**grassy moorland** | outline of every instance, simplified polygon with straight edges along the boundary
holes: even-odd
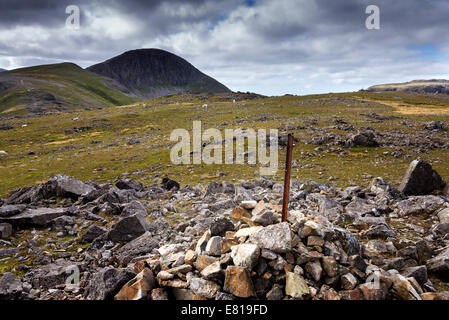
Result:
[[[120,86],[112,80],[105,78],[83,69],[72,63],[61,63],[59,64],[43,65],[12,70],[12,71],[0,73],[0,117],[22,116],[51,111],[65,111],[102,108],[104,106],[116,106],[136,102],[137,98],[128,95],[122,92]]]
[[[445,95],[421,95],[410,93],[388,92],[379,93],[365,92],[303,96],[288,96],[238,101],[234,104],[229,97],[174,96],[121,106],[112,106],[97,110],[11,118],[0,118],[0,126],[13,126],[11,130],[0,130],[0,149],[7,152],[7,156],[0,156],[0,197],[6,197],[13,189],[46,181],[52,175],[62,173],[84,180],[110,181],[125,176],[149,184],[159,177],[168,176],[184,184],[206,183],[212,180],[238,181],[258,177],[259,165],[173,165],[170,161],[170,148],[175,143],[170,141],[170,132],[177,128],[191,129],[193,120],[201,120],[204,128],[216,128],[223,132],[227,128],[279,129],[282,134],[292,131],[299,140],[293,151],[293,159],[297,161],[292,173],[294,179],[304,181],[310,179],[320,182],[330,182],[342,187],[355,183],[365,185],[370,181],[372,176],[381,176],[394,183],[398,183],[411,160],[418,157],[430,162],[445,179],[449,178],[449,154],[448,149],[449,131],[431,132],[424,128],[427,123],[434,120],[449,123],[449,97]],[[366,128],[373,128],[380,140],[381,147],[347,147],[328,144],[316,145],[316,139],[331,134],[344,138]],[[282,181],[285,150],[279,151],[279,169],[275,180]],[[209,104],[207,110],[200,107],[205,103]]]

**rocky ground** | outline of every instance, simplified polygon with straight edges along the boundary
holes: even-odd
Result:
[[[367,188],[356,186],[340,189],[327,184],[294,181],[291,188],[288,221],[282,223],[280,216],[283,186],[265,178],[236,185],[229,183],[211,183],[207,186],[181,186],[171,179],[163,179],[162,183],[146,186],[128,179],[118,181],[113,185],[79,181],[67,176],[59,175],[42,184],[17,190],[0,202],[0,264],[2,271],[0,282],[0,299],[78,300],[107,299],[127,300],[204,299],[230,300],[237,299],[270,299],[382,300],[386,299],[427,300],[449,300],[449,185],[425,162],[413,160],[398,190],[381,178],[374,178]]]

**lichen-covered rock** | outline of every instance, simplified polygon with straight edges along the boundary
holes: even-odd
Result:
[[[291,272],[287,272],[286,277],[286,282],[285,291],[287,295],[292,297],[293,298],[302,298],[305,296],[310,294],[310,290],[306,282],[303,277],[297,274]]]
[[[231,247],[231,256],[235,265],[238,266],[248,268],[250,271],[258,262],[260,254],[260,250],[259,245],[247,243],[242,244]]]
[[[257,244],[262,248],[270,250],[277,253],[285,253],[291,250],[291,243],[292,239],[291,237],[289,224],[286,222],[268,226],[261,229],[256,232],[250,236],[250,242]]]

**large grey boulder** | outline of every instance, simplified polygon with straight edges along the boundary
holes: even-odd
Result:
[[[142,183],[129,179],[123,179],[121,180],[120,180],[116,183],[116,187],[123,190],[132,190],[139,191],[143,189],[143,187]]]
[[[147,214],[147,210],[143,203],[141,201],[135,200],[125,205],[121,213],[122,218],[123,217],[130,216],[137,213],[143,215],[141,216],[146,216]]]
[[[82,196],[84,196],[95,190],[93,187],[72,177],[64,175],[56,175],[49,180],[45,185],[48,190],[52,190],[55,196],[62,197],[68,197],[76,200],[77,199]]]
[[[411,161],[411,163],[405,175],[399,188],[399,191],[403,192],[406,195],[426,195],[430,194],[433,190],[442,190],[445,186],[445,184],[441,177],[437,172],[433,170],[431,165],[423,161],[417,160]]]
[[[0,280],[0,300],[14,300],[20,297],[21,294],[23,289],[21,279],[11,273],[7,272],[6,273],[5,272]]]
[[[90,280],[88,286],[86,290],[85,296],[87,300],[108,300],[112,299],[127,282],[134,278],[136,274],[128,269],[118,269],[110,267],[101,270],[95,273]]]
[[[446,249],[435,257],[427,261],[426,265],[429,273],[438,274],[448,277],[449,273],[449,249]]]
[[[5,205],[1,207],[0,208],[0,217],[9,217],[20,213],[24,211],[26,207],[25,205]]]
[[[49,208],[38,208],[36,209],[28,209],[21,213],[8,218],[0,218],[0,222],[5,222],[9,223],[15,227],[42,227],[48,225],[52,220],[56,218],[67,214],[67,209],[63,208],[55,208],[57,209]]]
[[[12,234],[12,225],[8,223],[0,223],[0,239],[4,239],[9,238]]]
[[[58,259],[53,263],[46,265],[41,268],[32,270],[24,276],[25,278],[30,280],[34,288],[43,289],[47,289],[54,288],[58,285],[64,284],[70,280],[70,277],[74,275],[74,273],[79,272],[79,263],[62,259]]]
[[[116,242],[128,242],[133,240],[146,232],[150,230],[150,225],[145,217],[140,214],[135,214],[130,216],[122,218],[119,222],[118,221],[108,233],[108,237],[111,241]]]
[[[289,224],[286,222],[268,226],[261,229],[255,233],[250,236],[250,242],[253,243],[258,244],[260,248],[267,249],[277,253],[285,253],[291,250],[291,241],[292,241]]]
[[[133,258],[144,255],[148,253],[151,253],[154,249],[159,247],[159,243],[155,240],[150,232],[146,232],[137,238],[126,244],[116,251],[115,255],[116,254],[121,264],[124,265],[128,264]]]
[[[82,242],[85,243],[89,243],[91,242],[100,236],[104,234],[108,231],[107,229],[96,225],[93,225],[82,237]]]

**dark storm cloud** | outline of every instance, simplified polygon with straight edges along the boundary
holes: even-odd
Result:
[[[402,1],[380,0],[264,0],[249,1],[241,0],[214,1],[208,0],[151,1],[135,0],[108,0],[98,1],[76,0],[0,1],[0,67],[11,68],[34,64],[72,61],[84,67],[132,49],[146,47],[158,47],[179,54],[207,73],[219,79],[233,89],[258,91],[271,94],[353,90],[378,82],[399,81],[420,77],[449,77],[449,68],[446,64],[449,52],[449,0],[412,0]],[[365,29],[365,7],[374,4],[381,8],[381,29],[373,31]],[[65,28],[65,7],[72,4],[81,7],[81,29],[76,31]]]

